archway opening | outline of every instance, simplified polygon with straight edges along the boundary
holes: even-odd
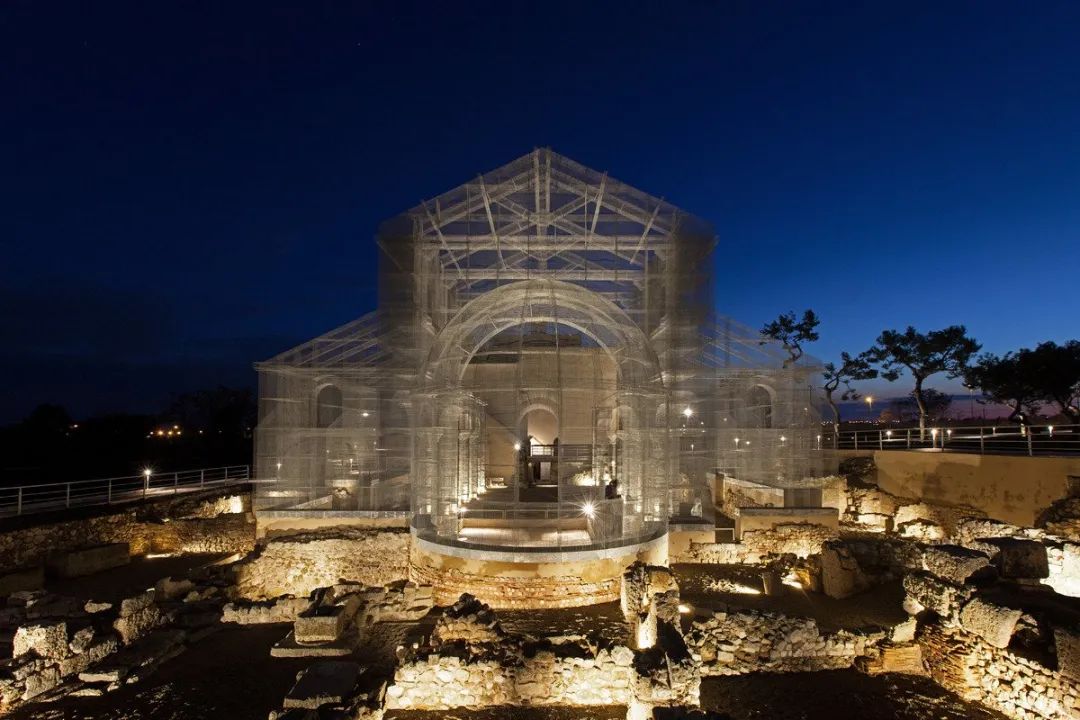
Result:
[[[525,281],[494,289],[465,306],[434,339],[423,374],[424,387],[417,396],[417,407],[436,398],[468,398],[475,403],[476,433],[465,434],[450,418],[430,430],[447,448],[469,446],[469,458],[478,437],[484,488],[474,495],[461,489],[475,485],[461,462],[439,459],[425,465],[416,488],[435,501],[431,506],[439,541],[521,546],[584,546],[643,536],[660,528],[666,503],[665,447],[662,432],[654,433],[651,419],[665,396],[658,360],[648,339],[624,312],[604,298],[575,285],[553,281]],[[418,463],[433,455],[433,446],[417,445]],[[448,459],[466,453],[439,450]]]
[[[343,410],[343,397],[340,388],[334,385],[326,385],[319,390],[316,397],[316,428],[331,428],[340,420]]]
[[[746,403],[749,422],[748,426],[753,428],[770,429],[773,425],[773,405],[772,396],[768,389],[761,385],[756,385],[748,391]]]

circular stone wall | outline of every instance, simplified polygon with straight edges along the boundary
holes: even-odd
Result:
[[[667,565],[668,538],[665,534],[647,542],[612,548],[564,552],[552,551],[534,552],[481,550],[436,544],[419,538],[413,534],[410,552],[409,575],[413,583],[433,585],[436,604],[450,605],[464,593],[469,593],[496,609],[561,608],[581,606],[619,600],[622,572],[636,560],[655,565]]]

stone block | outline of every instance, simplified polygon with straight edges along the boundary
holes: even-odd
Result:
[[[904,576],[903,583],[906,594],[903,607],[910,614],[915,615],[927,609],[940,616],[948,625],[957,621],[959,611],[965,602],[970,598],[974,591],[970,586],[960,586],[924,572],[916,572]]]
[[[946,539],[947,533],[944,527],[936,523],[926,520],[916,519],[902,523],[897,523],[896,528],[899,533],[902,537],[909,538],[925,542],[934,542]]]
[[[38,657],[59,660],[69,654],[67,630],[66,622],[58,622],[21,626],[16,630],[13,641],[12,657],[17,658],[33,651]]]
[[[967,603],[960,612],[960,623],[964,629],[982,638],[991,645],[998,648],[1003,648],[1007,647],[1018,622],[1022,614],[1021,610],[1000,606],[977,597]]]
[[[194,584],[191,580],[183,579],[175,580],[171,577],[166,577],[158,581],[155,585],[155,598],[159,601],[167,601],[176,600],[182,598],[194,589]]]
[[[938,545],[926,548],[923,554],[923,566],[929,572],[938,577],[957,584],[963,584],[974,576],[985,573],[990,564],[990,559],[985,553],[954,545]]]
[[[36,673],[27,676],[25,680],[25,690],[22,697],[25,700],[32,698],[55,687],[61,683],[61,677],[59,668],[55,666],[49,666]]]
[[[356,650],[357,640],[354,634],[347,633],[344,637],[333,641],[313,643],[301,643],[296,640],[294,632],[290,632],[273,646],[270,653],[272,657],[342,657],[350,655]]]
[[[298,708],[317,709],[324,705],[343,703],[354,694],[359,676],[364,670],[358,663],[345,661],[321,661],[298,673],[296,682],[286,696],[283,705],[285,709]]]
[[[319,607],[307,614],[296,618],[294,622],[294,635],[297,642],[302,643],[318,643],[335,641],[341,637],[347,625],[347,615],[345,605]]]
[[[997,548],[993,561],[1002,577],[1010,579],[1042,579],[1050,576],[1046,546],[1037,541],[1011,537],[986,539],[985,542]]]
[[[83,672],[107,656],[117,651],[120,646],[118,640],[112,636],[106,636],[94,643],[78,654],[61,660],[59,667],[62,675],[66,676]]]
[[[41,589],[44,584],[44,569],[42,565],[12,570],[0,575],[0,596],[7,596],[20,591],[32,591]]]
[[[155,595],[153,591],[149,590],[131,597],[125,598],[121,601],[119,613],[120,617],[128,616],[145,609],[149,607],[154,603]]]
[[[93,626],[88,626],[80,629],[73,634],[69,646],[70,651],[75,654],[80,654],[90,647],[94,639],[95,632]]]
[[[917,619],[910,616],[907,620],[892,627],[890,631],[889,639],[894,643],[907,643],[914,640],[917,627]]]
[[[886,645],[882,647],[879,656],[856,665],[869,674],[894,673],[915,674],[922,675],[926,673],[923,661],[921,646],[914,643],[899,645]]]
[[[869,584],[861,570],[857,561],[849,549],[838,543],[827,543],[822,547],[821,558],[821,569],[822,587],[825,594],[834,598],[844,598],[865,590]]]
[[[59,578],[66,578],[77,577],[92,574],[104,570],[125,565],[130,562],[130,547],[128,543],[112,543],[54,554],[48,558],[47,563],[49,572]]]
[[[122,608],[121,615],[114,621],[113,626],[125,644],[129,644],[144,636],[150,631],[169,623],[172,619],[172,613],[163,612],[156,604],[151,603],[145,607],[125,612]],[[124,604],[129,602],[125,599]]]

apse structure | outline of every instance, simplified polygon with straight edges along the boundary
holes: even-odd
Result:
[[[383,223],[377,238],[380,271],[377,310],[260,364],[259,421],[256,437],[257,513],[264,517],[405,520],[420,547],[461,557],[474,553],[506,553],[507,561],[594,551],[602,554],[657,543],[673,525],[711,525],[718,478],[773,490],[777,505],[820,505],[819,419],[811,402],[812,359],[793,362],[775,342],[717,312],[724,273],[738,272],[737,249],[724,246],[708,222],[547,149],[539,149]]]

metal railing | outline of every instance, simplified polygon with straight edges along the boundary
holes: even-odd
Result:
[[[923,432],[916,428],[898,428],[880,427],[844,429],[835,434],[830,427],[823,430],[817,441],[822,449],[867,450],[911,450],[957,452],[961,453],[1060,456],[1080,455],[1080,425],[998,425],[994,426],[928,426]]]
[[[118,504],[197,491],[203,489],[251,482],[250,465],[240,465],[160,473],[148,471],[132,476],[8,487],[0,487],[0,518],[17,516],[80,507]]]

